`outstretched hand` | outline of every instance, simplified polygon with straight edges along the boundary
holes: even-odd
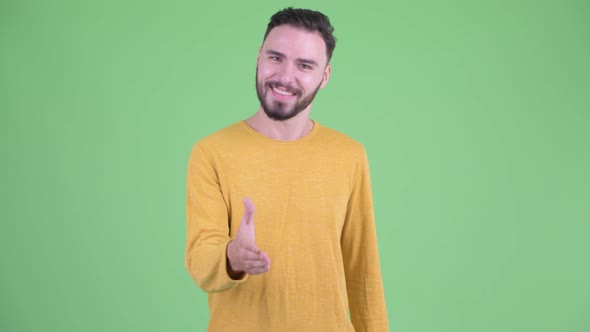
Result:
[[[239,278],[243,272],[253,275],[268,272],[270,268],[270,260],[267,254],[261,251],[255,244],[255,231],[253,218],[255,210],[254,203],[247,197],[243,199],[244,209],[244,214],[237,232],[235,238],[229,242],[227,249],[228,267],[229,276],[235,279]]]

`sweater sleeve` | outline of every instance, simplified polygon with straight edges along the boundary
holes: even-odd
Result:
[[[375,224],[368,162],[365,150],[361,146],[361,151],[357,160],[356,168],[346,214],[346,218],[341,237],[341,245],[343,257],[351,318],[354,327],[357,332],[364,332],[389,331],[386,307],[380,266]]]
[[[187,174],[187,237],[185,257],[185,266],[191,276],[198,286],[206,292],[218,292],[233,288],[246,279],[247,275],[239,280],[231,279],[227,273],[227,262],[226,249],[230,240],[229,217],[227,206],[221,191],[218,173],[214,161],[198,142],[194,147],[190,156]]]

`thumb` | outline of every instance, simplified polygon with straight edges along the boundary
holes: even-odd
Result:
[[[243,199],[244,209],[243,222],[244,222],[249,225],[252,224],[253,220],[253,216],[255,211],[255,208],[253,203],[250,198],[246,197],[244,198]]]

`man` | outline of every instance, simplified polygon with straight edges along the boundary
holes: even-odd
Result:
[[[258,55],[256,75],[256,88],[261,107],[253,116],[204,138],[195,145],[190,157],[187,180],[187,226],[186,267],[197,284],[209,294],[209,331],[388,331],[388,323],[376,239],[368,164],[363,146],[345,135],[310,120],[310,111],[315,94],[328,83],[331,71],[330,60],[336,43],[328,17],[316,11],[288,8],[273,15],[267,29]]]

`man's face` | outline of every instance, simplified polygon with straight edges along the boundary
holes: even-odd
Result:
[[[320,34],[316,32],[310,32],[287,25],[280,25],[271,30],[259,52],[256,75],[256,85],[258,97],[265,113],[272,119],[280,121],[290,119],[309,107],[319,89],[324,87],[328,80],[331,69],[327,63],[326,46]]]

